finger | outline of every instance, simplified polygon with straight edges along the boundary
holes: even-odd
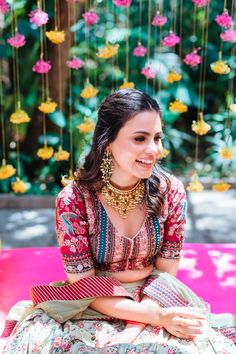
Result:
[[[180,316],[187,318],[197,319],[204,320],[206,319],[206,316],[202,309],[190,307],[188,308],[177,308],[176,311]]]
[[[189,336],[197,336],[204,333],[204,330],[202,328],[188,327],[179,327],[178,331],[179,330],[182,333]]]
[[[172,334],[177,337],[183,339],[191,339],[194,337],[192,336],[182,332],[180,329],[179,331],[177,330],[172,333]]]
[[[192,327],[201,328],[203,326],[202,321],[199,321],[195,319],[191,319],[180,317],[178,317],[176,321],[178,324],[179,325],[185,327]]]

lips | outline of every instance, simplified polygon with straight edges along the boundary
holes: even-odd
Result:
[[[136,162],[141,166],[147,168],[151,168],[153,165],[153,160],[140,159],[139,161],[137,158]]]

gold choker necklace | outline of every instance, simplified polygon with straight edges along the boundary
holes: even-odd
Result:
[[[145,189],[143,180],[141,180],[130,190],[126,191],[120,190],[111,185],[112,184],[108,181],[102,190],[102,193],[105,197],[107,204],[114,208],[114,209],[118,211],[118,212],[122,218],[126,218],[128,213],[132,210],[138,205],[141,204],[144,198]]]

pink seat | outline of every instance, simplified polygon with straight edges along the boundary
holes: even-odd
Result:
[[[218,313],[225,312],[229,312],[236,313],[236,244],[185,244],[184,249],[184,256],[181,261],[178,277],[201,297],[211,304],[212,312]],[[31,248],[3,250],[0,260],[0,332],[3,327],[3,321],[8,311],[13,304],[20,300],[29,299],[29,289],[32,285],[41,284],[46,284],[52,281],[65,279],[65,277],[58,247],[47,247],[45,248]]]

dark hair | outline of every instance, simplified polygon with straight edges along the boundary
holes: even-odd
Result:
[[[84,167],[78,171],[77,174],[76,180],[84,185],[89,189],[93,189],[100,191],[104,185],[104,182],[102,181],[100,167],[104,153],[108,145],[116,139],[118,133],[127,121],[142,111],[149,111],[153,110],[158,112],[161,119],[161,113],[160,108],[156,101],[146,94],[145,93],[135,89],[121,89],[111,94],[102,102],[98,112],[98,120],[94,132],[91,150],[85,159]],[[169,188],[169,180],[159,165],[158,167],[153,170],[151,177],[147,179],[146,183],[147,199],[147,203],[149,211],[154,214],[159,215],[162,210],[164,202],[164,196]],[[160,187],[160,182],[162,178],[166,183],[166,187],[161,192]]]

